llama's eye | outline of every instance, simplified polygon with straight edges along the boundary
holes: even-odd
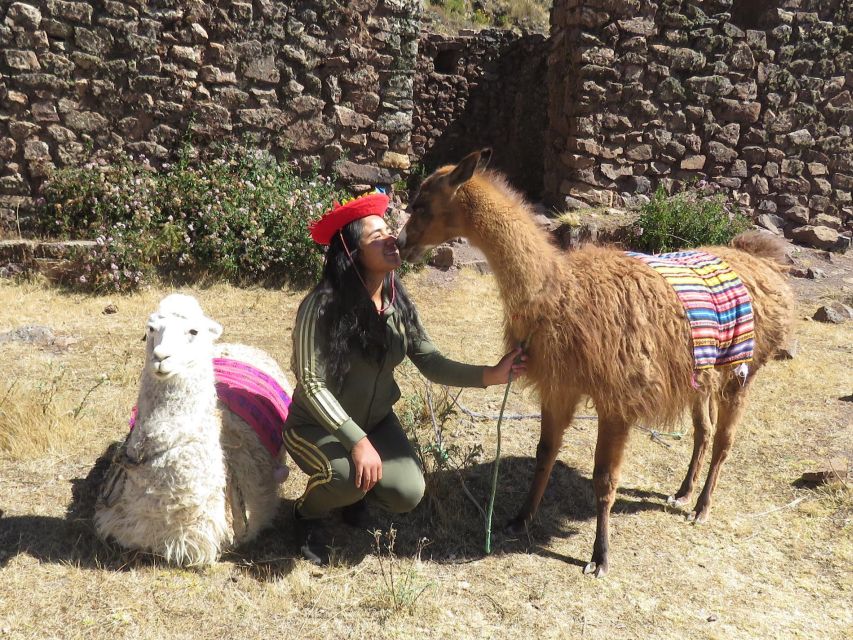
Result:
[[[155,332],[154,331],[154,328],[150,326],[148,328],[148,332],[151,333]]]
[[[190,335],[195,336],[198,334],[198,330],[194,329],[190,329],[189,332]]]

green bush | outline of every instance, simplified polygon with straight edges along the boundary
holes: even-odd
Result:
[[[751,228],[752,222],[736,209],[728,212],[721,196],[704,196],[684,192],[668,197],[663,188],[659,187],[648,204],[642,206],[640,215],[633,226],[633,236],[630,240],[631,247],[641,251],[652,253],[668,252],[703,245],[725,245],[736,235]]]
[[[157,170],[143,160],[136,161],[126,156],[58,172],[46,186],[39,216],[39,231],[55,237],[96,238],[97,245],[89,255],[83,257],[85,273],[75,285],[92,290],[132,290],[158,274],[187,279],[207,274],[236,283],[256,282],[306,284],[318,279],[322,265],[322,252],[310,239],[305,226],[344,194],[338,193],[331,181],[317,174],[302,178],[291,164],[281,163],[265,151],[238,145],[222,150],[211,159],[192,159],[184,153],[176,164]]]

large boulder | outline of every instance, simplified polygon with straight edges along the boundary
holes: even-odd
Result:
[[[838,242],[838,231],[825,226],[816,226],[806,225],[794,229],[792,233],[793,239],[797,242],[818,248],[828,250],[834,249]]]

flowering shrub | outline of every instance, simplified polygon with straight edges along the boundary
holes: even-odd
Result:
[[[651,253],[666,252],[704,245],[725,245],[736,235],[751,228],[752,222],[736,209],[728,212],[721,195],[704,195],[700,192],[702,185],[696,184],[697,192],[683,192],[668,197],[662,187],[658,188],[650,202],[642,207],[641,212],[633,227],[633,236],[630,240],[631,248]]]
[[[211,160],[192,160],[184,153],[176,164],[157,170],[146,161],[121,156],[58,172],[45,187],[39,218],[40,231],[52,236],[97,239],[94,250],[82,257],[84,273],[76,284],[92,290],[133,290],[159,273],[184,279],[207,273],[236,283],[259,282],[306,284],[318,278],[322,267],[322,254],[307,234],[306,225],[342,196],[324,176],[300,177],[292,165],[279,162],[267,152],[240,145],[224,150]]]

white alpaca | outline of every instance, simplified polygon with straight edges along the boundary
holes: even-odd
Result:
[[[148,318],[146,358],[139,391],[136,424],[114,460],[99,494],[94,517],[96,531],[103,539],[112,538],[123,547],[151,552],[181,566],[209,565],[217,560],[222,551],[250,540],[273,519],[279,505],[278,484],[286,470],[260,440],[254,429],[219,400],[215,386],[213,357],[225,357],[249,364],[273,379],[291,396],[293,392],[283,372],[268,354],[248,346],[213,344],[223,331],[220,325],[205,316],[195,298],[175,293],[162,300],[157,311]]]

